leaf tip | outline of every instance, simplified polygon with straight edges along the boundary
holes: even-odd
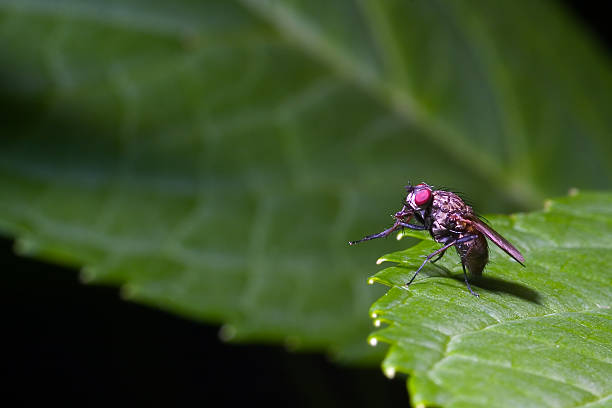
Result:
[[[373,285],[375,282],[374,278],[369,278],[368,280],[368,284],[371,285]]]
[[[230,324],[224,324],[220,329],[218,335],[221,340],[225,342],[226,342],[230,341],[236,337],[236,331],[237,333],[235,326],[234,326]]]
[[[369,344],[374,347],[378,344],[378,340],[374,337],[371,337],[368,341]]]
[[[120,297],[125,300],[135,299],[137,293],[137,289],[132,285],[128,284],[124,284],[120,289]]]
[[[38,249],[38,246],[34,240],[26,238],[18,238],[15,242],[13,248],[15,252],[20,255],[29,256],[35,255]]]
[[[573,187],[568,190],[568,196],[573,197],[579,194],[580,190],[578,188],[574,187]]]
[[[384,373],[387,378],[391,379],[395,377],[396,371],[395,367],[389,366],[388,366],[384,368]]]
[[[375,321],[374,319],[374,326],[376,327],[380,327],[381,325],[381,321],[380,319],[376,319]]]
[[[379,265],[387,260],[383,257],[382,257],[380,258],[376,261],[377,266],[378,265]]]
[[[545,211],[549,211],[553,204],[553,201],[549,199],[544,201],[544,205],[543,206]]]
[[[80,281],[85,284],[91,283],[95,280],[96,274],[96,272],[94,268],[90,267],[83,267],[80,272],[79,277]]]
[[[284,342],[285,348],[289,351],[297,351],[301,345],[301,341],[299,337],[290,335],[285,338]]]

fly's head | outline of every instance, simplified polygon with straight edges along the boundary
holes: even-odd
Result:
[[[425,219],[425,214],[431,205],[433,200],[433,188],[425,183],[422,183],[415,186],[410,185],[406,187],[408,194],[403,202],[402,209],[394,214],[395,221],[393,225],[380,233],[369,235],[359,240],[349,242],[350,246],[361,242],[389,236],[393,232],[399,229],[407,228],[419,230],[429,229],[431,223],[429,218]],[[413,217],[423,225],[411,224],[410,221]]]
[[[428,207],[432,204],[433,198],[433,188],[425,183],[421,183],[415,186],[410,185],[406,186],[407,194],[404,207],[401,211],[396,214],[396,216],[403,212],[408,212],[412,213],[419,212],[422,218],[423,218]]]

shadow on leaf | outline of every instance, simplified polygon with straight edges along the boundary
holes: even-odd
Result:
[[[541,303],[541,297],[539,292],[523,284],[498,278],[482,275],[484,276],[469,276],[469,281],[472,286],[494,292],[502,292],[525,300],[540,305]],[[454,274],[446,268],[440,265],[435,265],[435,268],[428,268],[423,271],[426,276],[431,277],[438,276],[453,279],[464,284],[464,278],[462,274]],[[434,273],[435,270],[445,272],[443,273]]]
[[[470,277],[470,284],[493,292],[501,292],[509,294],[539,305],[541,304],[539,292],[525,285],[515,282],[493,277],[482,276],[478,277]],[[463,282],[463,278],[454,277],[452,278]]]

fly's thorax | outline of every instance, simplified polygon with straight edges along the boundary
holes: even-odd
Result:
[[[437,211],[444,213],[458,213],[465,212],[471,214],[472,212],[472,208],[466,204],[464,202],[459,196],[454,193],[446,191],[438,190],[433,192],[432,210]]]
[[[431,220],[431,232],[434,239],[438,240],[438,238],[446,236],[454,232],[465,231],[469,227],[461,216],[471,214],[473,209],[464,203],[462,199],[454,193],[445,191],[434,191],[432,203],[430,209],[429,216]]]

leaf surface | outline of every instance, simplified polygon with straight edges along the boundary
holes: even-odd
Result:
[[[0,96],[3,136],[0,141],[0,229],[16,239],[19,252],[83,268],[83,281],[122,286],[125,297],[200,320],[225,324],[222,334],[227,339],[285,342],[291,348],[325,349],[346,361],[374,360],[364,340],[370,330],[366,310],[381,293],[363,283],[375,254],[402,247],[392,240],[350,249],[345,242],[385,227],[408,179],[448,185],[470,193],[482,212],[538,207],[542,197],[574,187],[609,188],[612,123],[608,114],[612,92],[609,64],[598,48],[554,3],[525,1],[504,3],[415,1],[405,2],[190,1],[0,0]]]

